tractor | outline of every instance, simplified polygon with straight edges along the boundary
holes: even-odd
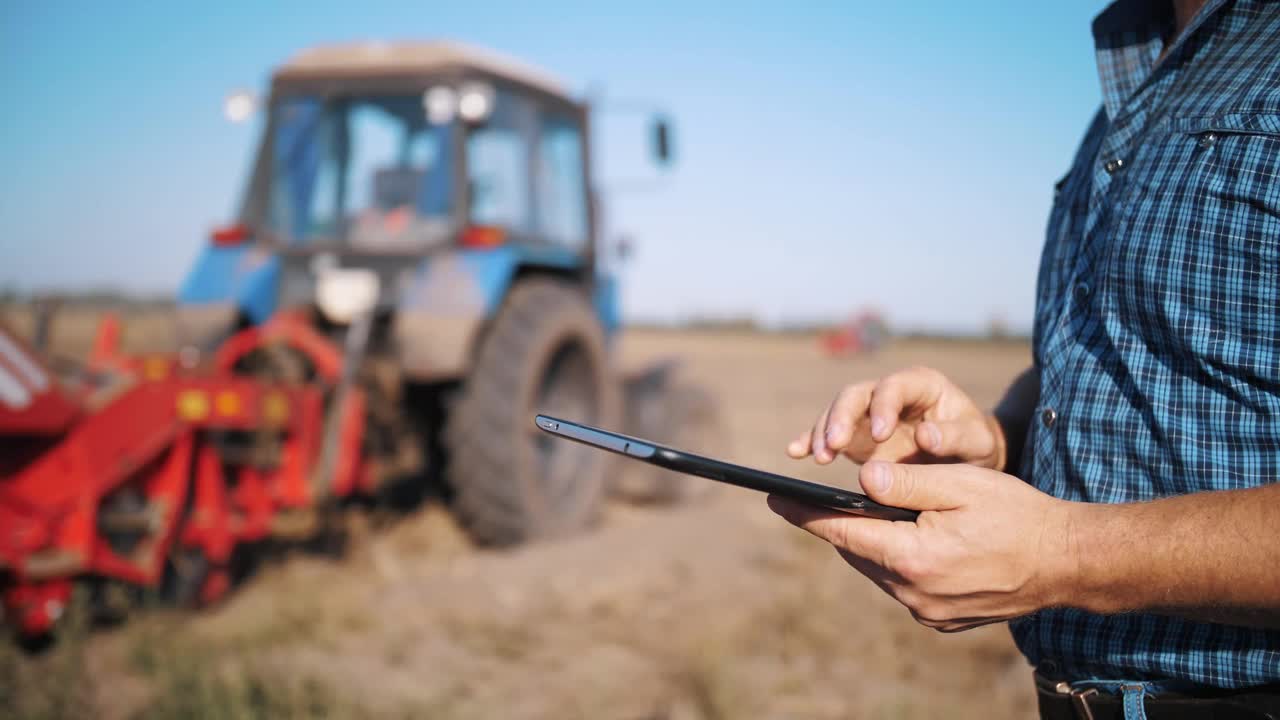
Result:
[[[374,488],[438,486],[463,526],[482,544],[506,545],[570,534],[590,524],[610,491],[661,502],[687,498],[696,488],[668,474],[652,473],[615,483],[618,468],[604,453],[544,436],[531,421],[538,411],[664,440],[716,436],[714,406],[699,388],[676,385],[667,363],[624,378],[612,353],[620,318],[615,279],[606,271],[589,141],[591,108],[541,71],[487,51],[448,42],[332,45],[305,50],[275,70],[266,102],[264,128],[235,223],[213,231],[179,290],[177,316],[184,358],[211,352],[237,333],[288,317],[343,347],[343,376],[324,391],[326,414],[339,418],[350,397],[360,396],[366,420],[362,448]],[[240,355],[233,371],[273,383],[306,385],[316,378],[315,358],[287,333],[263,334],[261,343]],[[655,114],[652,127],[655,162],[665,166],[671,158],[671,132],[665,118]],[[255,433],[226,433],[219,445],[229,458],[258,452]],[[245,118],[260,104],[246,93],[228,97],[228,118]],[[339,423],[327,422],[323,449],[334,443]]]

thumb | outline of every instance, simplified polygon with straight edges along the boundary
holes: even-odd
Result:
[[[969,419],[960,421],[940,421],[920,423],[916,429],[916,445],[937,457],[953,457],[968,461],[987,458],[995,452],[995,441],[991,429],[984,420]]]
[[[951,510],[963,506],[972,495],[966,474],[974,469],[967,465],[908,465],[876,461],[863,464],[860,473],[860,483],[868,496],[876,502],[886,505],[916,510]]]

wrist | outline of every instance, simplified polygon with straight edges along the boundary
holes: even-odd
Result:
[[[1081,521],[1077,506],[1083,504],[1059,500],[1055,498],[1043,521],[1039,545],[1039,590],[1036,594],[1037,610],[1053,607],[1078,607],[1080,582],[1083,572],[1081,565],[1078,532],[1078,525]]]
[[[1053,591],[1050,598],[1052,606],[1074,608],[1100,614],[1116,613],[1127,609],[1116,604],[1111,578],[1130,572],[1121,565],[1129,550],[1117,546],[1111,534],[1117,523],[1115,516],[1124,506],[1096,503],[1063,501],[1060,519],[1054,532],[1060,539],[1057,552],[1051,562]]]

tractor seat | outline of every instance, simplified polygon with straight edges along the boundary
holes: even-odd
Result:
[[[384,212],[405,206],[412,208],[417,206],[426,173],[425,168],[405,167],[381,168],[375,171],[373,181],[372,204],[374,208]]]
[[[351,229],[350,245],[365,249],[389,250],[422,249],[436,246],[448,241],[450,234],[450,223],[447,218],[423,217],[419,211],[419,199],[426,180],[427,169],[412,167],[379,168],[374,174],[372,207],[360,213]]]

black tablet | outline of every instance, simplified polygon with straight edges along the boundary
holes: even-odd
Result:
[[[881,519],[914,521],[920,513],[911,510],[882,505],[861,494],[838,488],[813,483],[712,459],[610,431],[544,415],[536,415],[535,424],[542,430],[553,435],[609,451],[675,471],[780,496],[815,506]]]

